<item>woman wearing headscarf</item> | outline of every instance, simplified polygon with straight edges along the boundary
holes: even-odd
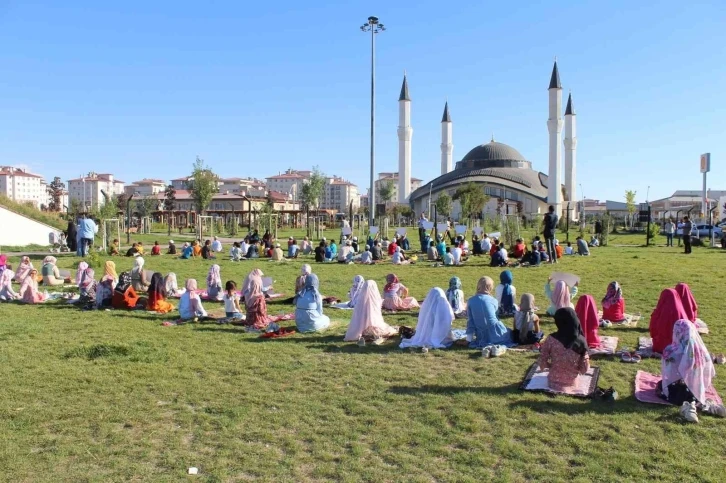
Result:
[[[589,359],[587,342],[584,336],[580,323],[574,310],[568,307],[557,310],[554,317],[557,330],[547,338],[541,348],[538,363],[540,370],[549,370],[548,377],[548,385],[550,389],[561,392],[571,389],[578,376],[586,373],[589,369]]]
[[[131,272],[131,276],[132,284],[133,288],[138,292],[147,292],[149,287],[150,281],[147,277],[143,268],[146,261],[141,256],[137,256],[134,260],[134,266]]]
[[[362,275],[356,275],[353,280],[352,286],[348,294],[349,299],[348,306],[350,308],[355,308],[358,298],[361,294],[363,290],[366,281]]]
[[[265,296],[262,290],[262,279],[258,276],[252,276],[249,281],[249,291],[245,299],[246,316],[244,325],[261,330],[265,329],[269,323],[267,312]]]
[[[698,318],[698,305],[688,285],[684,283],[679,283],[675,286],[675,290],[678,294],[681,300],[682,305],[688,320],[695,323]]]
[[[697,403],[701,410],[724,417],[726,410],[722,405],[706,399],[706,392],[711,386],[715,371],[710,354],[693,324],[685,319],[676,322],[673,328],[672,343],[665,348],[661,362],[662,380],[657,384],[656,389],[659,395],[671,403],[677,405]]]
[[[653,351],[662,354],[666,347],[671,344],[674,324],[679,320],[689,320],[678,293],[673,289],[668,288],[662,291],[657,304],[651,315],[649,329],[653,344]]]
[[[344,338],[345,341],[357,341],[362,337],[369,340],[373,340],[392,336],[397,334],[397,330],[385,323],[381,309],[382,301],[377,284],[374,280],[369,280],[364,282],[359,292],[349,327]]]
[[[79,289],[79,296],[80,294],[79,304],[85,305],[90,304],[95,304],[97,292],[97,284],[95,280],[95,273],[93,269],[89,267],[87,263],[83,262],[79,265],[79,270],[83,264],[86,267],[81,271],[80,276],[78,273],[76,278]]]
[[[442,349],[450,347],[453,342],[453,336],[451,331],[452,325],[455,315],[449,300],[441,288],[435,287],[430,290],[423,303],[420,310],[416,327],[416,331],[413,337],[409,339],[402,339],[399,348],[418,347],[424,347],[438,349]]]
[[[617,281],[613,281],[608,286],[606,295],[602,301],[603,313],[602,319],[612,322],[620,322],[625,320],[625,304],[621,287]]]
[[[119,280],[114,290],[112,298],[112,304],[113,308],[118,309],[132,310],[136,308],[139,298],[132,285],[131,275],[127,272],[122,272],[119,276]]]
[[[535,299],[533,294],[526,293],[521,296],[519,308],[514,315],[514,328],[512,333],[513,341],[519,344],[534,344],[540,342],[543,336],[540,330],[539,318],[536,313],[537,308],[535,304]]]
[[[482,348],[491,345],[502,345],[509,346],[513,345],[511,331],[497,318],[498,302],[492,294],[494,290],[494,281],[489,277],[485,276],[480,279],[477,285],[477,293],[467,301],[467,326],[466,333],[470,348]]]
[[[172,304],[166,301],[166,291],[163,276],[157,272],[152,275],[148,292],[147,310],[163,314],[172,311],[174,308]]]
[[[30,260],[29,256],[23,256],[19,265],[15,273],[15,281],[21,284],[24,279],[34,267]]]
[[[326,329],[330,324],[330,319],[323,314],[323,310],[322,297],[319,291],[319,281],[317,275],[311,274],[306,277],[304,289],[298,295],[296,305],[295,318],[298,332],[314,332]]]
[[[207,317],[207,313],[202,304],[201,300],[197,291],[198,287],[196,279],[187,279],[185,283],[185,293],[181,296],[179,306],[180,318],[185,321],[194,319],[198,317]]]
[[[0,276],[7,268],[7,256],[3,254],[1,254],[0,257]]]
[[[75,279],[75,283],[76,285],[80,285],[81,280],[83,276],[84,272],[89,266],[87,262],[83,261],[81,261],[78,265]]]
[[[394,311],[409,310],[420,307],[415,298],[411,297],[408,297],[408,290],[404,285],[400,283],[398,277],[394,274],[388,274],[386,278],[386,284],[383,291],[383,309]]]
[[[256,268],[251,271],[247,276],[243,282],[241,292],[242,290],[242,299],[246,299],[249,293],[251,288],[250,286],[250,282],[253,277],[257,277],[262,278],[264,274],[260,269]]]
[[[112,302],[114,291],[118,282],[118,276],[116,272],[115,262],[111,261],[106,261],[104,267],[104,274],[97,286],[96,297],[96,308],[108,307],[112,305]]]
[[[312,273],[311,265],[307,264],[303,264],[301,268],[301,274],[296,278],[295,285],[295,294],[299,293],[304,287],[306,277]]]
[[[551,303],[546,312],[549,315],[553,315],[560,308],[575,308],[571,301],[573,299],[577,296],[578,290],[578,284],[575,284],[572,288],[568,288],[567,283],[561,280],[556,282],[554,290],[552,290],[551,285],[552,278],[550,277],[545,285],[545,294]]]
[[[516,288],[512,285],[513,281],[513,273],[509,270],[505,270],[500,273],[500,283],[495,290],[495,295],[499,305],[498,312],[499,317],[513,316],[517,309],[515,304],[516,296]]]
[[[69,220],[67,228],[66,239],[67,245],[70,252],[77,252],[77,231],[76,226],[73,220]]]
[[[58,267],[56,266],[57,260],[54,256],[48,256],[44,258],[41,272],[43,279],[43,285],[53,286],[62,285],[64,284],[64,280],[61,276]]]
[[[179,289],[178,284],[177,277],[174,272],[170,272],[164,279],[165,293],[166,298],[173,298],[180,297],[184,293],[185,289]]]
[[[12,289],[12,281],[14,274],[11,270],[6,268],[0,276],[0,300],[5,301],[16,300],[20,296]]]
[[[38,292],[37,271],[38,270],[32,269],[29,274],[23,281],[19,290],[19,296],[22,301],[29,304],[33,304],[40,303],[45,301],[45,295]]]
[[[223,290],[221,276],[220,271],[220,267],[218,264],[214,264],[210,267],[206,281],[207,285],[207,296],[209,300],[214,300],[221,301],[223,296]]]
[[[591,295],[584,295],[579,299],[575,310],[582,327],[589,348],[601,347],[601,341],[598,335],[599,320],[596,303],[594,299]]]
[[[445,294],[446,298],[450,305],[456,318],[466,318],[467,314],[466,309],[467,308],[461,281],[457,276],[450,278],[449,287]]]

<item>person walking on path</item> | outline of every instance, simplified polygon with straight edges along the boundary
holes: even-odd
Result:
[[[692,252],[691,247],[691,234],[693,225],[688,216],[683,217],[683,239],[685,250],[684,254],[689,254]]]
[[[672,219],[669,219],[667,223],[665,225],[665,232],[667,240],[666,246],[668,246],[672,247],[673,245],[673,239],[675,232],[676,228],[675,224]]]
[[[546,249],[549,255],[550,263],[557,263],[557,260],[555,248],[555,233],[558,222],[558,216],[555,212],[554,206],[549,206],[549,211],[545,214],[543,222],[544,226],[544,230],[543,232],[546,243]]]

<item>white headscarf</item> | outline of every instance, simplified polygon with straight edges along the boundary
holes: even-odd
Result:
[[[218,264],[213,264],[210,268],[207,279],[207,286],[210,287],[217,286],[221,286],[222,284],[221,280],[220,267]]]
[[[312,269],[310,265],[308,264],[303,264],[301,268],[301,275],[306,276],[312,273]]]
[[[454,314],[451,306],[448,301],[444,292],[441,288],[435,287],[430,290],[421,307],[418,318],[415,336],[409,339],[403,339],[399,347],[401,348],[414,347],[427,347],[441,349],[448,347],[452,342],[451,329],[454,318]]]
[[[134,259],[134,266],[132,270],[132,273],[137,273],[142,271],[145,261],[142,256],[139,256]]]
[[[350,324],[344,338],[345,341],[357,341],[362,336],[374,338],[390,336],[397,334],[397,330],[385,323],[382,313],[382,299],[377,285],[374,280],[368,280],[364,284],[355,306]]]
[[[171,297],[171,296],[175,295],[178,290],[178,286],[177,277],[174,272],[170,272],[165,278],[165,290],[167,297]]]
[[[706,391],[710,388],[712,379],[716,375],[711,357],[696,328],[695,324],[687,320],[678,320],[673,327],[673,336],[672,343],[663,350],[662,361],[662,389],[665,395],[668,396],[668,386],[682,379],[696,399],[702,404],[706,402]]]
[[[78,266],[78,267],[75,280],[76,285],[80,285],[81,281],[82,281],[85,270],[89,267],[88,263],[84,261],[81,261]]]
[[[362,291],[365,283],[365,278],[361,275],[356,275],[353,280],[352,288],[349,292],[349,301],[348,306],[352,308],[356,307],[356,302]]]

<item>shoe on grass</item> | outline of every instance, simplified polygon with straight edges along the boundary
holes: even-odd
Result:
[[[704,413],[719,417],[726,417],[726,408],[723,404],[719,404],[709,398],[703,406],[703,411]]]
[[[684,402],[680,409],[679,413],[687,422],[698,423],[698,418],[696,406],[695,402]]]

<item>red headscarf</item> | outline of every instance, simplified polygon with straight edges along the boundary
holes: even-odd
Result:
[[[688,285],[684,283],[679,283],[675,286],[675,290],[678,294],[681,300],[684,309],[687,316],[688,317],[684,317],[692,322],[695,322],[698,316],[697,312],[698,308],[697,304]]]
[[[575,310],[580,322],[589,347],[598,347],[601,345],[601,341],[598,335],[599,317],[598,318],[597,307],[594,298],[590,295],[583,295],[578,301]]]
[[[653,340],[653,351],[662,354],[666,347],[672,343],[673,328],[677,320],[688,319],[679,295],[675,289],[668,288],[662,291],[658,302],[651,316],[649,328],[651,336]]]

